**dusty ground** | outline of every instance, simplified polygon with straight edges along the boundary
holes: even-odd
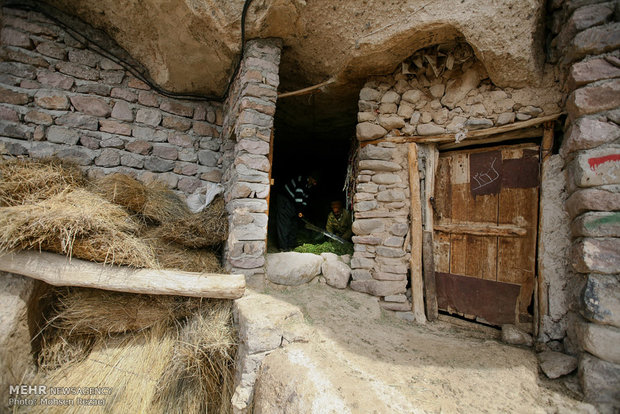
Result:
[[[574,383],[575,378],[552,382],[539,375],[535,353],[530,349],[508,346],[490,338],[488,334],[442,322],[421,326],[397,318],[379,309],[375,298],[349,290],[340,291],[323,285],[313,284],[267,293],[302,308],[310,333],[308,342],[294,343],[279,349],[265,358],[256,391],[255,412],[278,412],[425,413],[470,413],[474,412],[547,413],[596,412],[592,407],[579,401],[579,396],[571,392],[565,384]]]

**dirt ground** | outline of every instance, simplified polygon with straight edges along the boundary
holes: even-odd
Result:
[[[267,293],[301,308],[310,332],[308,342],[292,343],[266,358],[263,367],[262,387],[277,390],[279,403],[279,408],[292,413],[305,402],[290,402],[306,398],[313,407],[312,412],[393,413],[596,413],[593,407],[579,401],[579,395],[570,389],[575,389],[576,377],[550,381],[539,373],[535,352],[530,349],[505,345],[494,338],[492,333],[458,326],[442,321],[422,326],[397,318],[388,312],[380,310],[375,298],[349,290],[337,290],[318,283]],[[276,385],[279,378],[288,373],[287,379]],[[304,371],[306,375],[294,375]]]

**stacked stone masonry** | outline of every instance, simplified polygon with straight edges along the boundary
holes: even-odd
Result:
[[[410,205],[408,178],[407,146],[385,142],[375,145],[367,145],[359,151],[359,170],[353,204],[354,214],[353,232],[354,252],[351,262],[352,274],[351,289],[381,297],[380,305],[386,309],[405,312],[411,310],[411,303],[406,294],[409,256],[409,244],[406,240],[409,230],[408,220]]]
[[[268,214],[268,199],[270,188],[270,175],[271,165],[269,157],[279,79],[278,73],[281,49],[280,41],[275,39],[250,40],[246,45],[240,69],[224,107],[226,116],[223,125],[223,182],[225,186],[225,197],[229,214],[229,236],[226,253],[228,267],[232,272],[245,274],[251,281],[260,279],[264,274]]]
[[[613,412],[620,407],[620,357],[618,353],[620,338],[620,129],[620,34],[618,2],[566,0],[552,2],[551,26],[553,37],[551,42],[550,59],[564,65],[568,73],[566,83],[568,120],[560,152],[566,164],[567,188],[568,196],[566,207],[571,220],[570,232],[572,237],[570,256],[573,270],[582,275],[584,287],[565,342],[570,342],[573,353],[580,353],[579,376],[586,399],[599,404],[601,412]]]
[[[449,133],[458,133],[504,125],[537,117],[559,113],[562,96],[554,81],[554,70],[549,70],[541,86],[518,89],[496,87],[488,77],[484,65],[476,59],[470,47],[466,43],[428,48],[416,53],[399,67],[393,75],[371,78],[360,91],[357,133],[358,140],[367,141],[389,136],[425,136]]]
[[[76,39],[42,14],[3,7],[1,37],[0,88],[0,146],[2,152],[17,156],[43,157],[54,156],[74,161],[85,169],[92,178],[116,172],[126,173],[144,182],[159,180],[180,194],[188,195],[209,182],[220,183],[222,175],[221,128],[223,115],[221,103],[172,99],[158,93],[117,64]]]

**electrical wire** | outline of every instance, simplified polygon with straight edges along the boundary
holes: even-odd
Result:
[[[247,12],[253,0],[245,0],[241,16],[241,39],[240,52],[235,62],[234,70],[227,84],[225,92],[222,96],[208,95],[188,93],[178,93],[167,90],[156,84],[150,77],[147,70],[144,68],[137,68],[132,64],[111,52],[96,41],[82,33],[71,27],[47,10],[46,7],[54,9],[57,14],[65,14],[55,7],[50,5],[41,6],[40,2],[24,2],[24,0],[5,1],[3,7],[19,9],[29,11],[33,11],[41,13],[61,27],[67,32],[76,34],[83,39],[87,44],[95,46],[102,55],[121,66],[161,95],[178,99],[208,101],[224,102],[228,96],[232,84],[239,72],[245,48],[246,41],[245,36],[245,25]],[[148,73],[143,75],[142,71]]]

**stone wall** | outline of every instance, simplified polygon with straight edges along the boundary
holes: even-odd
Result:
[[[263,282],[268,216],[268,198],[270,190],[270,177],[271,165],[269,157],[279,79],[278,73],[281,49],[281,42],[276,39],[258,39],[250,41],[246,44],[239,72],[233,84],[228,98],[224,106],[225,117],[222,131],[224,156],[223,158],[225,194],[229,216],[229,236],[226,251],[228,271],[245,274],[250,284]]]
[[[411,304],[406,295],[407,277],[409,258],[407,254],[410,246],[405,240],[409,230],[408,218],[410,205],[407,154],[407,146],[385,142],[375,145],[367,145],[359,151],[359,170],[353,204],[354,214],[353,232],[354,252],[351,262],[352,274],[351,289],[381,297],[380,305],[384,308],[396,311],[411,311]]]
[[[99,53],[83,39],[77,39],[40,13],[3,8],[1,36],[0,89],[0,146],[7,154],[34,157],[56,156],[76,161],[92,178],[115,172],[127,173],[143,181],[160,180],[181,194],[190,194],[208,182],[220,182],[222,173],[220,131],[223,117],[221,103],[214,102],[173,99],[158,93],[116,63]]]
[[[357,137],[361,142],[386,136],[413,135],[426,136],[447,133],[456,133],[502,125],[559,113],[562,96],[557,83],[557,72],[551,67],[547,67],[545,78],[541,80],[541,84],[519,89],[496,87],[489,78],[483,64],[477,60],[469,46],[465,44],[433,46],[418,52],[407,60],[390,76],[373,77],[366,83],[360,93],[357,132]]]
[[[598,403],[602,412],[614,412],[620,405],[620,356],[618,345],[620,341],[620,220],[620,131],[620,121],[620,28],[618,2],[578,1],[552,1],[551,28],[554,36],[551,42],[550,59],[564,66],[568,72],[566,110],[569,116],[560,152],[567,165],[567,194],[566,207],[571,221],[570,230],[572,245],[570,256],[572,267],[580,276],[585,285],[580,300],[574,304],[573,323],[568,327],[567,351],[580,354],[579,376],[586,399]]]

